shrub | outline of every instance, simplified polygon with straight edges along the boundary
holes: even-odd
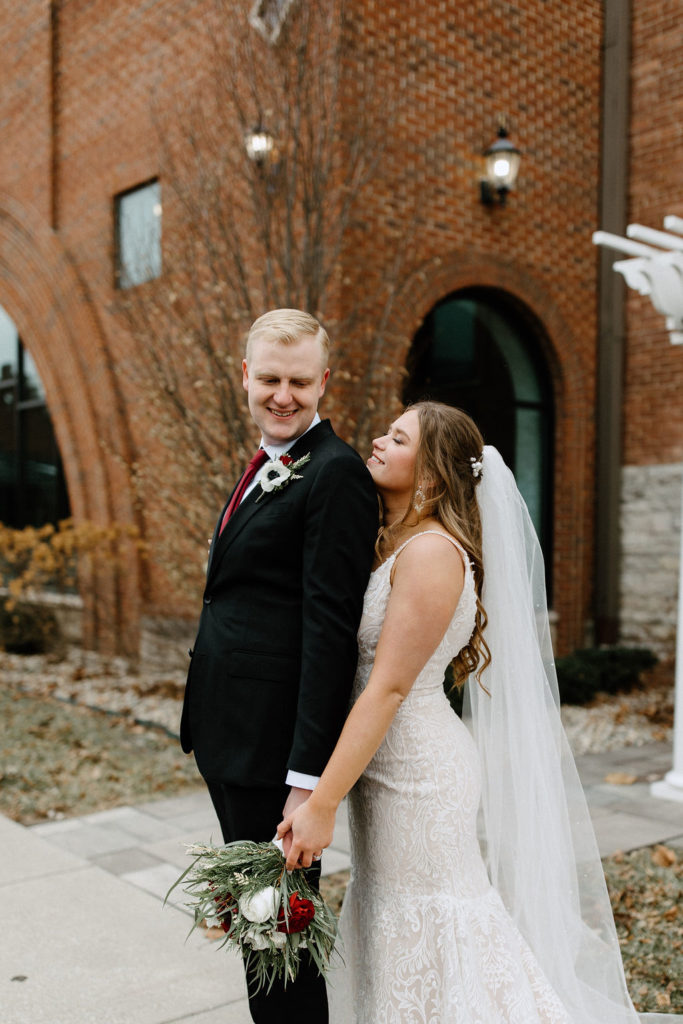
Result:
[[[54,650],[61,644],[61,634],[56,616],[50,609],[17,602],[10,609],[0,600],[0,647],[8,652],[25,655],[43,653]]]
[[[584,648],[556,661],[559,689],[562,703],[573,704],[585,704],[599,692],[610,694],[629,691],[640,682],[641,673],[656,664],[657,658],[648,648],[615,647]]]

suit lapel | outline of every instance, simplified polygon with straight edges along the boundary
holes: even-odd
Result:
[[[207,585],[226,551],[247,524],[257,512],[277,496],[278,491],[264,492],[258,484],[242,502],[232,515],[222,534],[219,535],[220,524],[230,499],[225,504],[214,531],[207,570]],[[297,440],[288,453],[295,461],[316,448],[324,438],[333,432],[329,420],[324,420]],[[302,467],[304,472],[307,467]]]

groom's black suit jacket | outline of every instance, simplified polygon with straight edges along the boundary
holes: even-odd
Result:
[[[332,752],[345,718],[357,659],[357,633],[378,525],[378,505],[372,478],[358,455],[335,435],[327,419],[302,436],[288,453],[295,460],[310,452],[310,461],[298,470],[301,479],[292,480],[281,490],[263,494],[258,484],[237,509],[219,538],[217,525],[211,545],[203,608],[188,676],[181,725],[182,750],[194,750],[200,772],[208,782],[255,787],[283,787],[288,769],[319,776]]]

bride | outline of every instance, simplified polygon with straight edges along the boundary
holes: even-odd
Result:
[[[281,822],[277,834],[294,833],[287,866],[308,865],[331,842],[337,806],[348,792],[353,868],[339,923],[344,967],[333,973],[329,992],[332,1024],[635,1024],[639,1020],[628,995],[604,877],[584,797],[560,721],[540,551],[528,514],[511,474],[494,448],[485,447],[475,423],[460,410],[426,401],[407,409],[374,445],[368,464],[382,502],[383,522],[359,632],[359,660],[351,710],[335,750],[309,800]],[[465,685],[465,725],[451,710],[441,684],[450,661],[456,685]],[[673,1017],[644,1015],[641,1020],[674,1021]]]

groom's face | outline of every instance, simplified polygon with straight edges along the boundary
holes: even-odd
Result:
[[[247,392],[249,409],[253,419],[262,432],[265,444],[284,444],[302,435],[312,422],[329,376],[329,369],[325,367],[319,342],[312,336],[303,336],[292,344],[286,345],[276,340],[261,338],[253,339],[248,360],[243,360],[243,386]]]

